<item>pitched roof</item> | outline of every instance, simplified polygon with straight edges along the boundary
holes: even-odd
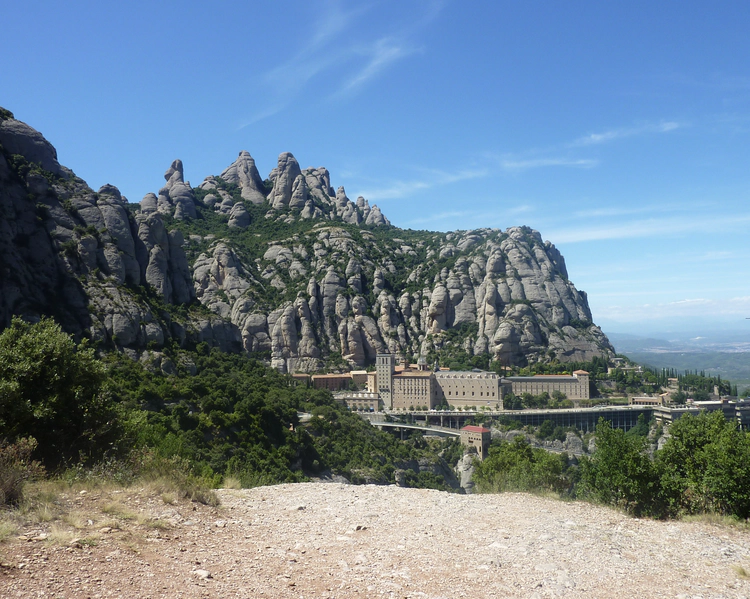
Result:
[[[467,425],[460,429],[461,431],[465,431],[479,433],[491,433],[490,429],[481,426]]]

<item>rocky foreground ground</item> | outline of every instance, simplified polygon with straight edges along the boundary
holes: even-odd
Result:
[[[750,596],[750,532],[740,528],[700,523],[635,520],[612,510],[581,503],[567,503],[524,494],[468,495],[392,487],[310,483],[218,492],[220,507],[204,506],[143,489],[74,491],[58,498],[65,506],[65,515],[55,522],[27,525],[0,546],[0,596],[4,598],[56,597],[199,598],[291,597],[296,598],[373,597],[451,598],[456,597],[650,597],[733,598]]]

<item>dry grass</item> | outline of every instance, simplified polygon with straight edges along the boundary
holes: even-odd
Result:
[[[46,540],[49,544],[64,545],[69,545],[77,536],[74,532],[67,527],[56,523],[53,523],[50,528],[50,531]]]
[[[214,491],[198,481],[187,477],[153,476],[140,481],[143,486],[144,491],[168,497],[172,496],[175,502],[178,499],[185,499],[213,506],[218,506],[219,502],[218,498]]]
[[[123,527],[120,521],[113,519],[106,519],[101,521],[97,525],[98,528],[109,528],[115,530],[119,530]]]
[[[61,517],[62,521],[77,530],[81,530],[89,526],[89,521],[92,521],[91,518],[85,516],[79,512],[73,511],[74,512],[63,513]]]
[[[223,488],[227,489],[238,490],[242,488],[241,482],[239,478],[232,476],[228,476],[224,478],[223,484]]]
[[[59,515],[60,511],[58,506],[54,503],[42,502],[30,502],[29,504],[22,506],[22,515],[26,521],[37,524],[50,522],[55,520]]]
[[[102,513],[124,520],[135,520],[138,518],[138,514],[132,511],[125,505],[118,501],[107,502],[100,508]]]
[[[177,504],[177,500],[175,494],[170,492],[165,492],[161,494],[161,498],[164,503],[170,505],[175,505]]]
[[[18,523],[13,520],[12,517],[3,517],[0,520],[0,542],[3,542],[14,536],[18,533],[19,529]]]
[[[743,567],[739,565],[735,565],[731,567],[740,578],[746,579],[750,578],[750,573]]]
[[[706,524],[719,527],[728,527],[743,530],[750,530],[750,522],[736,518],[731,516],[727,516],[714,513],[706,513],[702,514],[688,515],[682,517],[681,520],[685,522],[698,523]]]
[[[160,530],[168,530],[172,528],[172,525],[168,522],[164,520],[158,519],[147,519],[141,523],[151,529]]]
[[[57,478],[25,482],[23,497],[11,508],[0,510],[0,542],[11,542],[18,536],[37,536],[47,544],[67,546],[93,546],[107,534],[116,532],[117,541],[125,548],[137,553],[147,534],[173,529],[172,524],[167,520],[155,517],[160,505],[179,506],[187,502],[198,502],[213,506],[219,505],[218,497],[202,480],[182,472],[150,471],[124,486],[102,476],[72,472]]]

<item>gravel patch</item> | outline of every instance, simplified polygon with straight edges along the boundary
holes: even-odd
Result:
[[[129,525],[113,529],[91,520],[95,541],[51,543],[44,530],[25,530],[21,538],[0,545],[0,597],[139,597],[291,597],[297,598],[392,597],[435,598],[476,597],[610,597],[731,598],[750,597],[750,533],[738,528],[705,524],[634,519],[612,510],[578,502],[564,502],[518,493],[495,495],[456,495],[437,491],[394,487],[311,483],[218,492],[222,505],[218,509],[190,504],[166,505],[155,498],[118,498],[127,506],[148,515],[159,526]]]

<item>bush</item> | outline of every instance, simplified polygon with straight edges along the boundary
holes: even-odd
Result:
[[[0,437],[12,442],[31,435],[40,440],[34,452],[47,468],[53,468],[82,459],[99,459],[117,437],[117,420],[113,405],[102,389],[106,371],[85,341],[78,345],[50,319],[42,319],[38,324],[29,324],[15,317],[10,327],[0,334]]]
[[[177,456],[163,457],[153,450],[149,449],[133,452],[130,458],[130,463],[134,476],[156,490],[161,493],[170,492],[181,498],[208,505],[219,506],[219,499],[211,488],[219,485],[220,477],[208,477],[196,475],[193,467],[188,460]]]
[[[31,460],[31,456],[38,443],[33,437],[25,437],[14,443],[0,442],[0,505],[7,505],[11,506],[19,504],[23,498],[23,487],[26,482],[41,477],[44,473],[44,469],[39,462]]]
[[[627,435],[621,429],[613,429],[610,422],[601,418],[596,428],[596,451],[592,457],[581,462],[581,478],[577,494],[580,497],[615,506],[637,516],[646,515],[661,517],[666,515],[659,475],[657,469],[646,451],[646,442],[644,438],[636,435]]]
[[[501,441],[490,446],[487,459],[476,463],[474,477],[479,492],[528,491],[565,493],[571,486],[566,476],[567,460],[565,456],[546,452],[545,450],[532,448],[523,436],[518,435],[512,442]]]
[[[670,438],[655,458],[661,470],[665,497],[674,513],[695,513],[712,512],[744,518],[750,517],[750,439],[746,433],[737,429],[735,422],[727,422],[720,411],[695,416],[685,415],[669,427]]]

